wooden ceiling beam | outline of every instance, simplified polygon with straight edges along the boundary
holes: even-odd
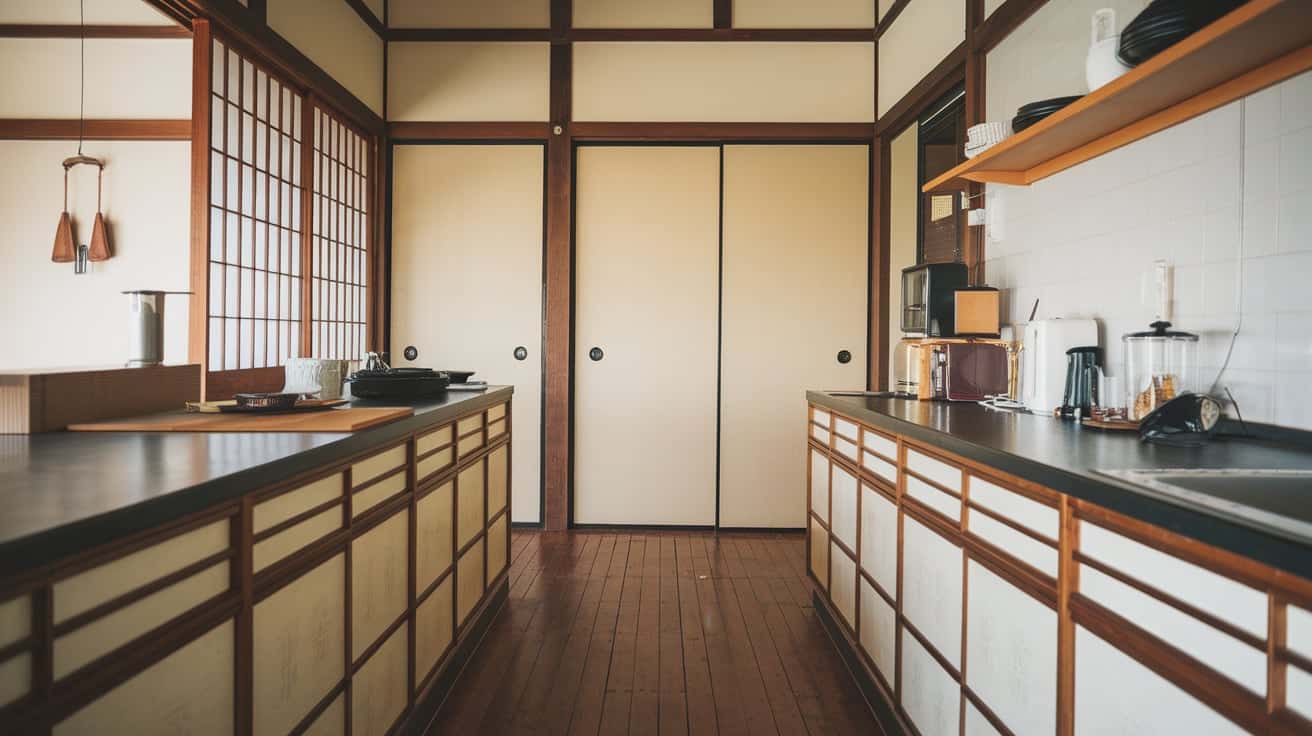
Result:
[[[191,136],[191,121],[187,119],[87,119],[82,126],[77,119],[12,119],[0,119],[0,140],[77,140],[80,135],[88,140],[189,140]]]
[[[119,39],[173,39],[190,38],[192,34],[189,28],[172,25],[92,25],[82,26],[75,24],[0,24],[0,38],[62,38]]]

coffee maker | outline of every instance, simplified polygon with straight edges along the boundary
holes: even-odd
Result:
[[[891,390],[901,396],[916,397],[922,394],[920,383],[927,352],[921,348],[923,340],[928,337],[952,337],[955,333],[955,295],[958,289],[966,289],[969,279],[967,266],[962,263],[929,263],[902,269],[901,326],[903,337],[894,348],[893,384]]]

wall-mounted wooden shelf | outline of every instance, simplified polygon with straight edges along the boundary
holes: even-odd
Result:
[[[1312,68],[1312,3],[1307,0],[1252,0],[1248,3],[1073,104],[925,184],[924,192],[964,187],[966,181],[1027,185],[1180,123]]]

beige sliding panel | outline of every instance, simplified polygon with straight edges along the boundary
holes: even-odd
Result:
[[[806,389],[863,389],[866,367],[866,293],[869,193],[869,147],[865,145],[765,145],[724,147],[724,225],[720,459],[720,524],[729,527],[804,527],[806,522]],[[840,350],[849,352],[847,363],[839,362]]]
[[[576,28],[712,28],[714,19],[714,4],[712,0],[573,0],[572,25]]]
[[[576,154],[576,226],[574,522],[584,524],[710,525],[715,522],[715,453],[720,149],[714,146],[675,147],[581,147]]]
[[[575,121],[638,122],[759,122],[874,123],[874,44],[837,42],[576,42],[573,53],[572,110]]]
[[[732,0],[733,16],[733,26],[740,28],[873,28],[875,24],[875,4],[869,0],[807,0],[803,3],[796,0]]]
[[[392,257],[392,352],[395,364],[472,371],[490,383],[514,385],[511,466],[514,470],[511,488],[513,522],[540,522],[540,455],[542,342],[543,146],[517,145],[396,145],[393,150]],[[419,354],[413,362],[402,359],[406,346],[414,346]],[[524,360],[515,358],[518,347],[524,347]]]
[[[546,28],[550,26],[550,0],[388,0],[388,21],[391,28]]]

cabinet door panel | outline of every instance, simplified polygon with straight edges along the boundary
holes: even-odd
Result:
[[[346,696],[343,694],[338,696],[310,726],[304,733],[304,736],[342,736],[346,733],[345,718],[345,702]]]
[[[457,625],[463,625],[469,615],[479,602],[484,591],[484,540],[480,539],[466,551],[457,564]]]
[[[1312,674],[1299,669],[1295,666],[1291,665],[1287,667],[1286,700],[1288,707],[1298,712],[1306,718],[1312,718]]]
[[[225,550],[230,546],[230,521],[224,519],[193,530],[179,534],[167,540],[57,582],[53,585],[54,620],[56,624],[194,563]]]
[[[971,702],[967,701],[965,706],[966,708],[965,719],[965,736],[1001,736],[1000,732],[995,728]]]
[[[228,590],[231,582],[229,562],[221,562],[57,638],[54,643],[54,678],[60,679],[87,664]]]
[[[454,425],[448,424],[420,436],[416,439],[415,456],[422,456],[438,448],[452,444],[454,440]]]
[[[402,624],[370,658],[353,677],[350,691],[352,736],[384,736],[400,716],[408,701],[407,692],[408,660],[407,650],[408,632],[406,624]]]
[[[0,707],[19,699],[30,691],[31,685],[31,655],[27,653],[22,653],[0,662]]]
[[[1312,659],[1312,612],[1293,605],[1287,606],[1286,643],[1287,647],[1307,658]]]
[[[253,533],[258,534],[275,525],[336,498],[342,497],[345,479],[342,472],[320,479],[257,504],[253,507]]]
[[[1081,521],[1079,535],[1081,552],[1120,571],[1125,572],[1165,592],[1247,630],[1254,635],[1265,638],[1267,631],[1267,601],[1264,593],[1169,554],[1087,521]]]
[[[487,460],[488,470],[488,477],[487,504],[486,515],[490,518],[505,508],[507,500],[507,487],[509,471],[508,463],[509,457],[509,449],[505,445],[489,453]]]
[[[352,578],[352,660],[358,658],[402,613],[407,605],[408,591],[408,511],[402,510],[352,542],[351,574]]]
[[[870,148],[865,145],[727,145],[723,154],[723,269],[721,358],[720,519],[725,526],[797,528],[806,519],[802,472],[806,404],[799,400],[807,388],[862,388],[865,366]],[[835,449],[856,462],[857,427],[851,421],[836,417],[834,443]],[[846,363],[836,357],[845,349],[851,356]],[[825,319],[802,318],[819,311]]]
[[[403,444],[396,447],[377,453],[359,461],[352,465],[351,471],[352,487],[356,488],[389,472],[404,465],[406,460],[406,448]]]
[[[453,561],[453,538],[454,532],[453,505],[454,482],[449,481],[418,500],[416,508],[417,517],[416,530],[416,589],[423,592]]]
[[[895,644],[896,640],[895,611],[876,591],[865,578],[860,578],[861,597],[859,637],[862,647],[874,663],[887,684],[891,686],[895,679]]]
[[[855,549],[857,545],[857,508],[858,486],[856,477],[840,466],[836,465],[832,468],[831,493],[831,531],[835,537],[850,549]]]
[[[27,637],[31,629],[31,595],[21,595],[0,604],[0,648]]]
[[[1087,566],[1081,566],[1079,576],[1081,593],[1131,621],[1170,644],[1214,668],[1258,695],[1266,694],[1266,653],[1251,646],[1130,586]]]
[[[462,547],[480,533],[485,525],[484,498],[484,488],[485,484],[484,469],[485,459],[481,459],[460,471],[457,480],[457,547]]]
[[[507,535],[508,531],[507,518],[503,515],[489,526],[486,542],[487,546],[487,580],[489,584],[502,572],[506,565],[507,549]]]
[[[962,550],[907,515],[903,516],[903,586],[902,609],[904,615],[935,647],[955,667],[960,667],[961,639],[963,561]]]
[[[338,507],[331,507],[320,513],[255,544],[253,551],[253,569],[257,573],[300,550],[317,540],[341,528],[342,524],[342,510]]]
[[[256,733],[286,733],[303,719],[310,711],[344,676],[346,580],[344,555],[338,554],[255,605],[253,615],[253,633],[254,721]]]
[[[829,471],[830,460],[822,453],[815,450],[810,450],[810,506],[813,513],[827,523],[829,515],[829,492],[830,488]]]
[[[810,562],[811,570],[821,587],[828,589],[828,574],[830,542],[828,533],[819,523],[812,519],[810,525],[809,541],[810,547]]]
[[[540,442],[542,379],[542,328],[544,147],[540,144],[520,145],[452,144],[448,145],[399,145],[393,146],[391,218],[392,303],[391,352],[398,365],[465,367],[492,384],[514,385],[512,421],[514,478],[510,481],[514,522],[541,522]],[[414,345],[419,354],[413,363],[402,358],[404,347]],[[526,360],[514,359],[516,346],[529,351]],[[442,318],[457,314],[474,316],[470,319]]]
[[[358,517],[387,500],[392,498],[406,490],[408,482],[407,474],[403,469],[377,481],[363,489],[353,493],[352,504],[352,513],[354,517]]]
[[[595,147],[580,147],[576,153],[575,245],[574,518],[577,523],[707,525],[716,523],[716,431],[720,214],[720,150],[711,146]],[[601,350],[600,360],[591,359],[593,347]]]
[[[1241,729],[1172,683],[1164,679],[1082,627],[1077,626],[1075,660],[1075,734],[1201,734],[1216,735],[1245,733]]]
[[[454,577],[449,576],[434,591],[431,595],[420,604],[416,612],[416,689],[422,685],[423,681],[436,665],[443,653],[451,642],[454,634],[453,607]]]
[[[962,488],[962,471],[958,468],[927,454],[908,448],[905,461],[907,469],[915,472],[927,480],[932,481],[956,493],[960,493]]]
[[[115,688],[53,727],[52,736],[167,736],[185,732],[190,736],[232,736],[234,725],[234,624],[228,621],[211,630]]]
[[[951,676],[914,637],[904,629],[902,633],[902,705],[922,736],[948,736],[959,733],[960,693],[959,685]]]
[[[835,544],[831,544],[830,556],[831,554],[830,596],[839,612],[849,627],[855,630],[857,624],[856,615],[856,562],[850,558]]]
[[[898,554],[897,549],[897,509],[894,503],[877,491],[862,484],[862,525],[860,557],[861,565],[888,594],[893,595],[897,589]]]
[[[1015,734],[1052,733],[1056,726],[1057,613],[974,561],[968,562],[967,669],[967,683],[997,717]]]

